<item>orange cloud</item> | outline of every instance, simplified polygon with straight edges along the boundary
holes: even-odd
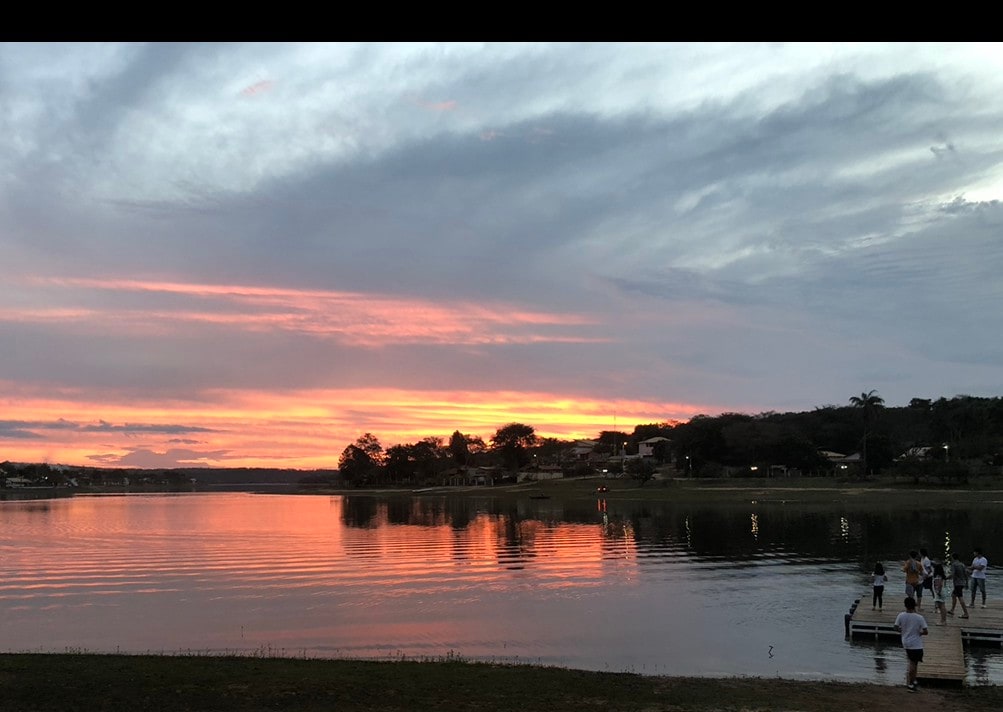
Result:
[[[50,392],[41,386],[33,388],[3,383],[6,411],[17,420],[0,421],[0,460],[57,462],[67,464],[128,464],[138,451],[165,457],[173,449],[187,461],[217,466],[320,468],[336,466],[340,451],[363,432],[373,432],[386,447],[431,436],[447,437],[455,430],[489,439],[497,428],[514,421],[532,425],[540,436],[567,439],[588,438],[613,428],[614,412],[620,430],[631,430],[635,424],[687,418],[712,409],[700,405],[634,400],[606,401],[552,393],[508,391],[408,391],[397,389],[323,389],[284,391],[216,390],[202,393],[198,401],[154,399],[68,389]],[[193,432],[201,445],[187,445],[180,451],[172,439]]]

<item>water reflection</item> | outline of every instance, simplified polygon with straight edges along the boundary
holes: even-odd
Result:
[[[1000,655],[999,649],[975,646],[971,646],[966,652],[966,661],[969,675],[968,682],[978,684],[998,684],[993,681],[991,670]]]
[[[766,675],[873,680],[897,684],[905,665],[900,648],[843,639],[842,616],[851,602],[866,591],[875,561],[884,561],[893,580],[905,551],[935,542],[993,541],[1003,536],[999,508],[899,511],[890,506],[810,505],[763,501],[717,506],[590,499],[577,501],[427,496],[402,498],[263,496],[230,493],[131,497],[79,497],[49,502],[0,502],[0,647],[12,650],[253,651],[263,647],[320,656],[444,655],[450,651],[475,659],[533,661],[589,669],[701,675]],[[977,681],[1003,680],[1003,653],[969,654],[971,676]]]

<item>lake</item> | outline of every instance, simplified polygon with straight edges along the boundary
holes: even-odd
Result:
[[[993,564],[993,543],[1003,541],[1002,505],[992,502],[967,509],[944,507],[918,510],[836,501],[821,506],[778,501],[715,505],[642,502],[506,499],[483,496],[418,496],[387,499],[365,496],[273,495],[230,492],[107,496],[87,495],[45,500],[0,501],[0,651],[15,652],[237,653],[258,655],[430,659],[449,657],[647,674],[776,676],[791,679],[836,679],[901,684],[906,658],[896,643],[845,640],[843,614],[868,589],[874,561],[883,560],[890,576],[885,606],[899,607],[903,580],[897,564],[910,548],[926,545],[935,559],[954,546],[969,560],[972,547],[982,545]],[[1003,684],[1003,651],[974,647],[966,650],[970,682]],[[990,568],[989,597],[996,598],[1001,584]]]

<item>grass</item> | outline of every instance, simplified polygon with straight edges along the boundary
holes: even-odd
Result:
[[[940,712],[995,710],[1003,709],[1003,688],[923,689],[919,695],[908,693],[904,688],[852,683],[792,681],[762,678],[681,678],[581,671],[558,668],[464,662],[460,660],[387,662],[195,655],[167,656],[81,654],[0,654],[0,707],[6,712],[210,712],[283,710],[301,712],[481,711],[522,712],[538,710],[549,712],[643,710],[807,710],[826,712],[865,709],[869,712],[899,712],[904,707],[921,705]]]
[[[905,478],[836,479],[832,478],[770,478],[658,479],[642,484],[629,478],[607,478],[591,477],[548,480],[490,487],[450,487],[434,488],[415,493],[410,489],[376,489],[368,490],[304,489],[301,493],[387,496],[403,495],[412,496],[486,496],[498,498],[527,498],[533,495],[545,495],[557,499],[597,499],[597,486],[606,485],[609,491],[600,495],[607,500],[666,501],[693,503],[747,503],[752,500],[777,502],[806,503],[856,502],[881,505],[892,502],[900,506],[943,505],[947,496],[952,505],[960,506],[1003,502],[1003,480],[996,478],[979,478],[966,485],[946,485],[930,482],[917,485]]]

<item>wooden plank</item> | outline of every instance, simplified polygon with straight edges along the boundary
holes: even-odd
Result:
[[[929,635],[924,637],[924,661],[918,666],[918,678],[922,680],[926,679],[962,681],[966,678],[965,660],[960,627],[944,626],[930,626]]]

